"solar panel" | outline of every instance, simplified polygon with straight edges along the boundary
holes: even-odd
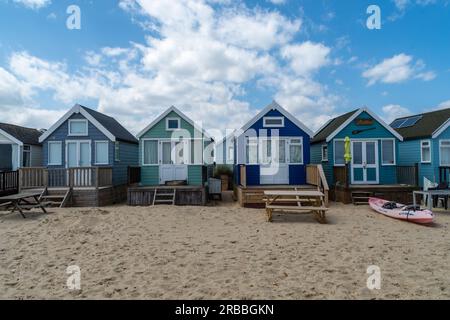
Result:
[[[397,129],[409,127],[414,126],[421,118],[422,120],[422,116],[415,116],[413,117],[396,120],[391,124],[391,127],[395,129]]]
[[[391,125],[392,128],[397,129],[401,126],[400,125],[404,123],[405,121],[405,119],[401,119],[399,120],[395,120]]]
[[[417,117],[412,117],[407,119],[401,126],[401,128],[403,128],[413,126],[423,117],[421,116],[415,116]]]

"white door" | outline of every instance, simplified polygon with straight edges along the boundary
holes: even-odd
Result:
[[[276,139],[260,139],[260,157],[261,161],[260,170],[260,184],[271,185],[277,185],[289,184],[289,166],[286,157],[286,150],[287,140],[275,138]]]
[[[378,141],[352,141],[352,163],[351,176],[352,184],[378,184],[379,182],[378,150]]]
[[[92,181],[92,174],[91,170],[84,170],[81,168],[87,168],[91,167],[91,143],[88,141],[66,141],[66,168],[79,168],[73,170],[73,182],[75,186],[90,186]]]
[[[160,144],[161,151],[160,153],[161,157],[160,162],[161,163],[160,168],[159,177],[160,175],[160,184],[164,184],[168,181],[183,181],[188,179],[189,144],[189,140],[184,140],[180,141],[162,141]]]

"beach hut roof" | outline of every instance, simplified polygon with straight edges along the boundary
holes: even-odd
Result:
[[[115,119],[102,113],[96,111],[92,109],[77,104],[71,109],[61,118],[46,132],[39,138],[39,141],[42,142],[46,139],[58,128],[67,120],[74,114],[78,113],[81,114],[88,120],[112,141],[121,141],[133,143],[138,144],[137,139]]]
[[[193,126],[194,128],[200,132],[202,132],[204,136],[208,139],[209,139],[213,140],[209,134],[204,129],[199,126],[186,115],[177,108],[174,106],[172,106],[169,108],[145,128],[136,136],[140,138],[152,128],[172,112],[174,112],[177,114],[187,122]]]
[[[366,112],[374,119],[384,127],[397,138],[402,141],[403,137],[368,108],[364,107],[353,111],[332,119],[328,121],[325,125],[318,130],[315,135],[311,142],[312,143],[326,142],[330,142],[335,136],[357,118],[361,113]]]
[[[39,140],[39,136],[43,133],[36,129],[19,126],[11,124],[0,123],[0,133],[1,133],[16,143],[20,145],[24,144],[31,145],[40,145]]]
[[[278,111],[305,132],[311,137],[313,136],[313,132],[305,125],[299,120],[280,105],[275,101],[274,101],[262,110],[238,131],[236,131],[235,136],[237,136],[248,130],[250,128],[260,119],[267,114],[270,110],[276,110]]]
[[[450,126],[450,108],[445,109],[399,118],[393,121],[391,124],[397,132],[403,136],[405,140],[410,140],[424,138],[435,138],[438,136]]]
[[[311,141],[311,143],[316,143],[325,141],[327,138],[329,136],[336,130],[344,123],[354,114],[358,111],[358,109],[345,114],[344,114],[340,116],[329,120],[325,125],[320,128],[319,128]]]

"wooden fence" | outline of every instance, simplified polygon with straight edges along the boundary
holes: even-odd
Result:
[[[242,165],[238,168],[240,168],[240,185],[244,187],[248,186],[247,185],[247,181],[246,176],[247,178],[246,171],[246,166],[244,165]]]
[[[334,179],[333,179],[335,184],[339,184],[344,186],[347,187],[349,186],[349,182],[348,165],[344,166],[337,166],[333,167],[333,173]]]
[[[396,169],[397,183],[400,184],[415,186],[419,186],[419,169],[418,164],[416,164],[412,166],[396,166]]]
[[[79,187],[94,188],[98,188],[112,186],[112,167],[84,167],[82,168],[57,168],[53,169],[41,168],[23,168],[19,169],[19,185],[21,189],[28,189],[46,187],[70,187],[75,188]]]
[[[0,196],[12,194],[17,193],[18,191],[19,176],[19,172],[17,171],[3,171],[5,172],[0,172]]]
[[[325,195],[325,203],[328,207],[329,201],[329,186],[323,169],[322,165],[318,164],[320,165],[307,165],[306,168],[306,183],[312,185],[317,186],[318,190],[322,191]]]

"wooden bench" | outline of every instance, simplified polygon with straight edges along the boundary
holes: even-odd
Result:
[[[265,194],[267,221],[271,223],[274,210],[282,211],[307,212],[312,212],[320,223],[325,223],[326,221],[325,213],[329,210],[325,205],[324,198],[324,194],[319,191],[267,191]]]

